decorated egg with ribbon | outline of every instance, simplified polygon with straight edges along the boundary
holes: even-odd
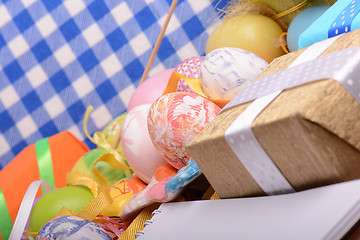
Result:
[[[80,158],[73,168],[71,172],[77,172],[93,178],[98,184],[106,186],[111,186],[120,180],[124,180],[129,178],[132,176],[133,172],[128,165],[126,167],[129,169],[122,169],[121,170],[122,166],[118,166],[119,164],[115,156],[117,153],[111,152],[104,149],[98,148],[90,151]]]
[[[109,216],[109,217],[114,216],[119,216],[124,207],[132,197],[133,195],[146,188],[146,184],[142,181],[136,176],[134,176],[127,180],[123,180],[116,183],[111,187],[110,187],[109,191],[110,195],[113,200],[113,201],[110,206],[109,206],[101,212],[102,215]]]
[[[215,99],[230,100],[238,94],[246,85],[252,81],[267,67],[268,63],[256,55],[248,51],[236,48],[223,47],[225,48],[218,48],[207,54],[201,64],[199,72],[199,78],[201,83],[201,87],[205,95],[211,99]]]
[[[168,69],[158,73],[153,76],[152,76],[147,79],[141,84],[140,84],[131,97],[129,103],[127,107],[128,112],[132,110],[135,107],[144,104],[152,104],[155,100],[161,96],[166,88],[168,82],[170,77],[174,70],[175,69]]]
[[[175,71],[184,76],[188,78],[198,78],[200,65],[204,57],[205,56],[195,56],[197,57],[192,57],[188,58],[180,63],[175,69]],[[195,93],[184,80],[185,79],[180,78],[176,89],[177,92],[191,92]]]
[[[68,186],[66,187],[60,188],[52,191],[46,194],[37,201],[32,210],[29,221],[29,230],[32,232],[36,232],[48,221],[56,216],[60,210],[64,207],[73,212],[77,213],[89,203],[94,199],[92,192],[86,187],[82,186]]]
[[[147,117],[151,104],[143,104],[136,107],[129,111],[124,121],[123,126],[121,130],[121,143],[126,158],[131,168],[136,174],[136,175],[146,183],[148,183],[156,170],[160,165],[166,163],[165,159],[161,155],[155,147],[149,136],[148,128]]]
[[[106,133],[95,132],[92,138],[88,132],[87,127],[87,122],[93,107],[89,106],[85,114],[84,121],[84,131],[89,140],[90,140],[99,147],[88,152],[78,160],[71,172],[75,172],[83,174],[91,178],[101,185],[109,187],[120,180],[128,179],[132,176],[133,172],[127,162],[122,152],[114,148],[114,143],[107,140],[115,140],[119,135],[115,137],[109,136],[112,135],[111,130],[117,135],[123,120],[121,116],[114,121],[113,121],[111,126],[112,130],[108,128],[103,131]]]
[[[120,131],[124,120],[127,114],[126,112],[117,117],[113,120],[103,129],[102,133],[105,137],[106,140],[112,148],[116,149],[120,154],[121,155],[124,157],[123,151],[122,147],[120,143]]]
[[[105,230],[95,223],[85,219],[79,217],[73,216],[61,216],[50,220],[41,228],[37,236],[37,240],[45,239],[50,240],[76,240],[80,239],[97,240],[111,240],[113,239]]]
[[[225,47],[235,47],[249,51],[259,56],[269,63],[275,58],[285,54],[284,50],[282,49],[280,41],[281,41],[280,37],[283,31],[279,24],[269,17],[259,14],[245,14],[243,15],[235,15],[224,20],[211,34],[208,39],[206,46],[206,53],[209,53],[215,49]]]
[[[220,109],[216,104],[194,93],[184,92],[175,92],[164,95],[152,104],[148,116],[148,127],[151,139],[156,147],[169,163],[178,169],[185,166],[188,160],[191,158],[185,150],[185,145],[188,143],[210,123],[217,115]]]

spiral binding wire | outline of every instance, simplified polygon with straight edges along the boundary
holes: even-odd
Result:
[[[146,220],[144,223],[144,228],[153,223],[154,223],[154,221],[150,219],[151,220]],[[156,214],[160,214],[161,212],[161,210],[157,209],[153,211],[151,215],[152,219]],[[139,237],[140,236],[144,235],[144,232],[142,231],[137,231],[136,235],[135,233],[135,238]]]
[[[144,228],[145,227],[153,223],[153,221],[151,220],[146,220],[144,224]]]
[[[152,217],[157,214],[161,213],[161,210],[157,209],[152,212]]]
[[[142,231],[138,231],[135,235],[135,239],[140,236],[144,235],[144,232]]]

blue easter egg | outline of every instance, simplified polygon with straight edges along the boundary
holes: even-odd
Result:
[[[36,240],[46,239],[49,240],[76,240],[80,239],[85,240],[112,240],[111,236],[103,229],[95,223],[85,219],[79,217],[71,216],[61,216],[53,219],[44,224],[38,233]]]
[[[288,47],[291,53],[292,52],[298,50],[298,44],[299,36],[315,21],[328,9],[330,8],[330,6],[324,5],[320,5],[316,6],[310,7],[301,12],[297,15],[295,17],[291,22],[288,29],[287,36],[287,41]]]

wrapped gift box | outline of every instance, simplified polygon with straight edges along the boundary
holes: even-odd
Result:
[[[300,35],[299,40],[299,49],[310,46],[310,45],[328,38],[360,28],[360,1],[356,0],[339,0],[335,3],[321,16],[309,27]]]
[[[0,196],[1,226],[1,234],[0,239],[7,239],[11,230],[11,224],[14,222],[21,203],[28,186],[34,181],[42,179],[51,182],[52,178],[55,186],[58,188],[66,186],[66,175],[73,167],[79,158],[90,150],[69,132],[65,131],[48,138],[49,139],[43,139],[27,147],[18,154],[5,168],[0,171]],[[43,163],[39,163],[39,159],[43,153]],[[47,157],[50,157],[51,163],[44,161]],[[43,172],[41,175],[39,168],[43,168]],[[42,195],[39,191],[38,196]],[[44,165],[41,167],[38,165]]]
[[[312,82],[285,90],[278,95],[255,119],[251,124],[251,130],[257,141],[280,173],[295,191],[360,178],[360,106],[356,99],[337,81],[320,76],[321,80]],[[244,166],[235,152],[243,147],[241,144],[230,146],[228,139],[225,135],[234,122],[239,120],[252,101],[230,107],[247,88],[246,88],[226,106],[220,114],[195,138],[186,146],[187,150],[197,163],[215,190],[221,198],[265,195],[265,191],[260,187],[259,182],[254,180],[252,170]],[[341,36],[327,46],[319,43],[317,49],[325,49],[319,57],[298,66],[303,67],[301,71],[305,73],[312,70],[319,76],[327,69],[337,72],[355,71],[359,69],[357,60],[351,56],[346,64],[341,53],[347,48],[360,46],[360,29]],[[292,68],[288,68],[307,49],[303,49],[275,59],[254,83],[273,76],[275,84],[281,78],[287,80],[298,77],[302,80],[304,76],[291,75]],[[245,153],[249,155],[250,163],[256,165],[254,152],[249,149],[245,149]],[[231,130],[230,134],[242,139],[243,135],[239,132]],[[358,79],[348,79],[348,83],[355,85],[360,83]],[[265,173],[261,173],[271,178],[273,174],[264,168]],[[340,65],[348,66],[349,70],[340,69]],[[349,49],[346,54],[355,54],[353,49]],[[326,60],[329,64],[322,69],[322,64]],[[306,54],[316,51],[309,48]],[[339,59],[335,65],[330,62]]]

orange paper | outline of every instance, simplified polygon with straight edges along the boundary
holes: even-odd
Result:
[[[24,195],[28,187],[33,181],[40,180],[40,178],[35,148],[35,144],[32,144],[19,153],[5,168],[0,171],[0,187],[3,193],[9,212],[12,222],[14,222],[16,216]],[[65,131],[48,138],[52,160],[53,169],[55,182],[55,186],[58,188],[66,186],[66,174],[71,171],[71,170],[79,158],[86,153],[89,149],[69,132]],[[39,191],[37,197],[41,195],[41,191]]]

